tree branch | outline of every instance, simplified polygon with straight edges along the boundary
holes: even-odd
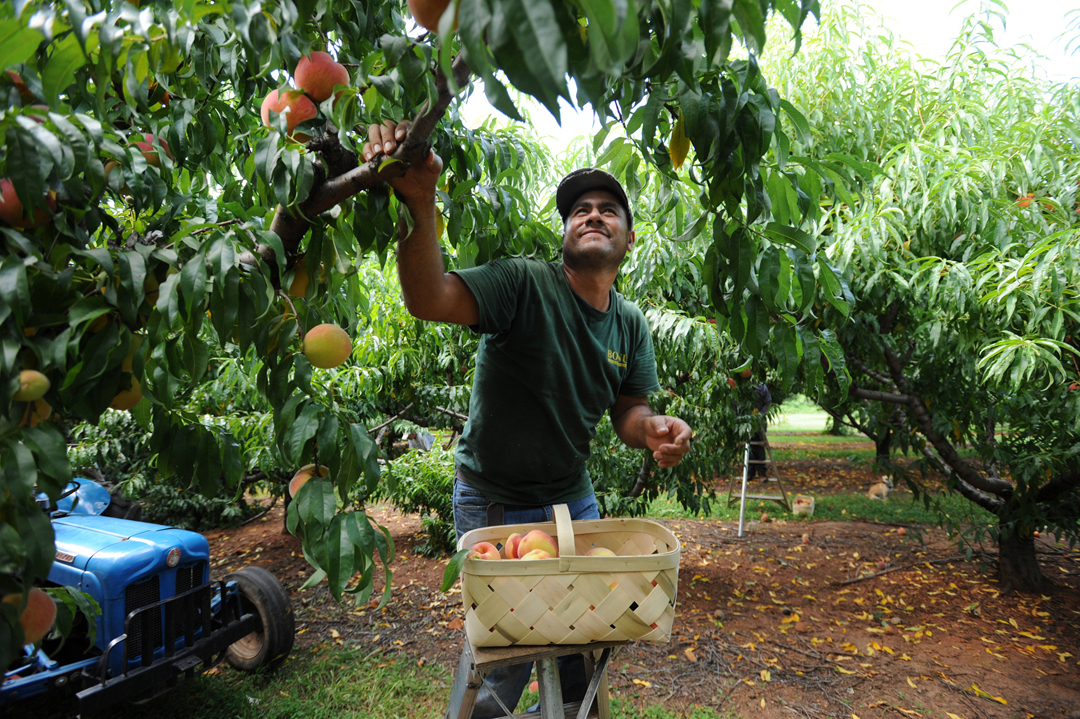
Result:
[[[892,380],[887,376],[876,372],[865,365],[859,358],[852,354],[848,353],[847,358],[849,364],[853,365],[856,369],[869,377],[879,383],[888,386],[893,384]]]
[[[1036,503],[1052,502],[1060,497],[1064,494],[1080,486],[1080,472],[1074,471],[1063,473],[1058,475],[1052,480],[1040,488],[1037,493],[1035,499]]]
[[[901,304],[899,300],[895,300],[890,306],[885,317],[880,326],[880,334],[887,334],[891,333],[898,315],[901,308]]]
[[[859,387],[852,387],[849,391],[849,395],[862,399],[878,402],[884,402],[898,404],[910,405],[913,400],[912,396],[905,394],[890,393],[864,389]]]
[[[975,488],[954,472],[954,478],[956,479],[958,492],[967,499],[990,512],[997,514],[1002,506],[1004,505],[1004,501],[993,495],[986,493]]]
[[[414,406],[415,402],[411,402],[397,414],[391,417],[381,424],[368,430],[368,434],[375,434],[390,425],[391,423],[400,418]]]
[[[962,479],[974,488],[1002,497],[1009,497],[1014,490],[1013,485],[1007,481],[984,476],[962,458],[948,440],[935,430],[932,419],[923,401],[917,394],[909,393],[908,407],[920,430],[941,456],[942,460],[950,466],[956,476]],[[889,347],[885,345],[883,352],[895,385],[902,391],[908,391],[901,361]]]
[[[636,498],[640,496],[647,486],[648,480],[651,474],[652,460],[652,456],[650,452],[645,452],[641,467],[635,482],[632,488],[629,497]]]
[[[330,171],[334,176],[313,188],[307,199],[298,206],[296,214],[292,214],[285,208],[279,205],[269,230],[278,235],[287,255],[295,254],[312,221],[316,217],[347,199],[382,182],[402,176],[413,164],[423,160],[430,149],[428,142],[431,134],[453,98],[447,78],[437,69],[435,84],[439,94],[434,104],[426,103],[416,117],[405,140],[399,145],[392,158],[399,161],[388,164],[380,171],[380,166],[388,157],[380,154],[362,165],[350,167],[347,159],[340,159]],[[275,254],[272,247],[260,244],[254,253],[244,253],[239,260],[244,264],[254,265],[261,261],[273,265]],[[453,62],[454,82],[458,88],[466,84],[472,73],[463,55],[459,55]]]

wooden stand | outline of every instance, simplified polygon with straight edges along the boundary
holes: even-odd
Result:
[[[513,715],[513,708],[503,707],[507,714],[502,719],[609,719],[609,706],[607,676],[606,671],[613,648],[624,646],[627,641],[600,642],[584,645],[558,645],[497,648],[474,648],[466,638],[453,685],[445,719],[470,719],[480,689],[488,672],[496,667],[519,664],[532,661],[536,664],[540,701],[540,711]],[[561,656],[584,653],[589,684],[582,702],[563,703],[557,659]]]

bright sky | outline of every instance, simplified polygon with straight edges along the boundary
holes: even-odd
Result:
[[[1069,26],[1068,11],[1080,7],[1078,0],[1026,0],[1012,3],[1004,30],[994,23],[999,41],[1004,47],[1027,43],[1047,57],[1041,64],[1049,76],[1059,80],[1080,77],[1080,31],[1074,32],[1073,55],[1066,55],[1067,38],[1059,37]],[[957,34],[964,17],[978,10],[980,0],[962,0],[958,4],[947,0],[862,0],[887,19],[900,37],[913,45],[919,54],[929,58],[942,57]],[[552,138],[570,138],[591,132],[593,123],[591,110],[579,113],[564,103],[562,128],[547,111],[538,104],[529,112],[539,134]],[[465,105],[464,114],[467,122],[473,124],[498,111],[490,107],[481,91],[475,93]],[[1073,13],[1073,28],[1080,22]],[[820,0],[827,7],[831,0]]]

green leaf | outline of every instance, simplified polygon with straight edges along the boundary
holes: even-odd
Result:
[[[53,110],[59,110],[61,93],[74,81],[76,71],[87,61],[75,35],[71,34],[59,42],[49,59],[42,73],[42,86],[46,101]]]
[[[12,19],[0,22],[0,70],[23,63],[30,59],[44,38],[40,31],[22,26],[21,21]]]
[[[308,442],[314,438],[318,430],[320,415],[322,411],[322,406],[309,401],[304,407],[301,413],[284,431],[282,439],[282,449],[287,459],[294,465],[305,464],[304,449]]]
[[[798,228],[784,225],[771,221],[764,229],[765,234],[775,241],[792,246],[808,254],[813,254],[816,250],[816,239]]]
[[[323,528],[328,526],[335,515],[337,509],[333,484],[328,478],[313,477],[301,486],[294,500],[301,518],[305,526]]]
[[[443,593],[449,592],[457,580],[460,575],[463,562],[469,551],[468,549],[461,549],[452,556],[444,571],[443,579],[441,589]]]

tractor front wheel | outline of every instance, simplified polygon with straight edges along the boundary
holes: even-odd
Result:
[[[274,666],[284,659],[292,648],[295,636],[295,617],[285,590],[273,574],[261,567],[249,566],[240,569],[227,576],[226,581],[236,581],[241,596],[243,613],[252,612],[258,617],[258,625],[255,631],[233,643],[226,652],[226,658],[232,666],[245,671],[253,671],[263,666]]]

